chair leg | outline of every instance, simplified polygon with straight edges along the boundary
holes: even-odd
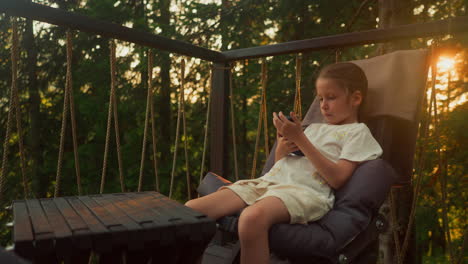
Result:
[[[368,247],[363,250],[351,263],[354,264],[373,264],[377,263],[378,257],[378,243],[371,243]]]

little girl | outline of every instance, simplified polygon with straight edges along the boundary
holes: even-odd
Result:
[[[205,214],[214,219],[233,214],[244,208],[239,218],[238,229],[241,248],[241,263],[263,264],[269,263],[268,230],[275,223],[299,223],[303,224],[319,219],[333,207],[334,199],[333,190],[338,189],[350,178],[359,163],[377,158],[382,154],[382,150],[364,123],[359,123],[359,113],[367,91],[367,79],[362,69],[352,63],[337,63],[325,67],[321,72],[316,82],[317,96],[320,100],[320,107],[325,123],[310,124],[303,132],[300,122],[294,113],[290,113],[292,122],[281,112],[273,114],[273,123],[277,130],[277,146],[275,152],[275,164],[268,173],[257,179],[239,181],[229,186],[222,187],[216,192],[200,198],[188,201],[186,205]],[[290,152],[301,150],[304,156],[295,155]]]

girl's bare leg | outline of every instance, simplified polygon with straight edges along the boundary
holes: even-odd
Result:
[[[204,214],[213,219],[217,219],[221,217],[233,214],[237,212],[243,208],[247,206],[241,198],[229,189],[223,189],[218,191],[202,197],[188,201],[185,205],[191,208]]]
[[[289,222],[290,216],[286,207],[280,199],[276,197],[266,197],[245,209],[241,214],[238,227],[241,246],[241,264],[265,264],[269,263],[269,256],[268,233],[271,226],[276,223]]]

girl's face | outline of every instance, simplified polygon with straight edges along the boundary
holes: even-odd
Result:
[[[321,112],[328,124],[338,125],[345,124],[354,123],[358,121],[357,114],[359,106],[362,100],[361,92],[356,91],[350,94],[342,87],[340,86],[338,82],[332,79],[323,78],[319,78],[316,83],[317,95],[320,100],[320,106]]]

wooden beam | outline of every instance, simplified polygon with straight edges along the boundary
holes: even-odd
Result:
[[[226,177],[227,167],[227,160],[228,125],[229,121],[228,112],[229,78],[229,65],[224,63],[215,63],[213,71],[211,97],[212,95],[211,109],[210,140],[210,171],[222,176]]]
[[[192,57],[215,62],[224,60],[223,55],[219,52],[204,48],[185,42],[171,39],[158,35],[148,33],[116,24],[93,18],[79,14],[30,2],[29,0],[0,0],[0,12],[13,16],[22,17],[44,22],[81,31],[130,42],[145,46]]]
[[[428,37],[446,34],[450,34],[464,32],[468,32],[468,16],[462,16],[449,19],[423,23],[405,25],[387,29],[379,29],[350,33],[315,38],[303,40],[293,41],[278,44],[261,46],[256,47],[232,50],[222,52],[225,56],[226,61],[230,61],[287,54],[297,53],[316,50],[330,49],[358,45],[386,42],[395,40],[422,37]]]

